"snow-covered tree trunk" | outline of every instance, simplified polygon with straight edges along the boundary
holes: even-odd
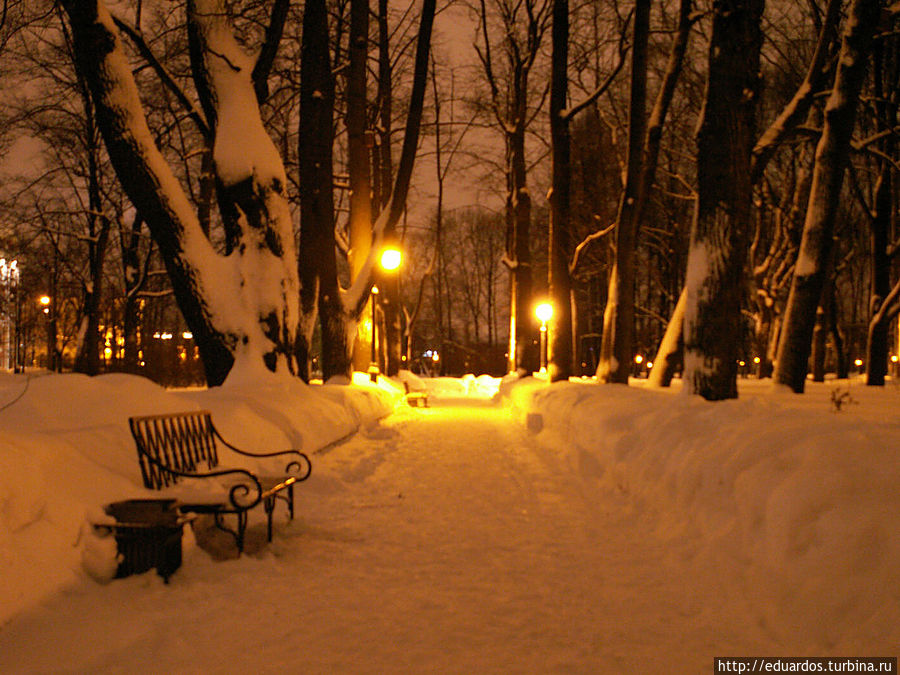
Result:
[[[776,383],[787,385],[795,392],[802,393],[805,384],[816,310],[821,296],[832,248],[835,219],[855,121],[858,99],[865,77],[870,46],[882,3],[877,0],[855,0],[851,7],[844,35],[834,84],[826,106],[823,132],[816,149],[815,165],[798,260],[795,269],[784,317],[774,377]]]
[[[700,395],[710,401],[737,397],[737,363],[741,332],[741,305],[744,293],[743,272],[750,241],[751,182],[750,161],[754,140],[754,123],[759,87],[759,57],[762,40],[760,24],[764,0],[715,0],[713,7],[713,25],[709,56],[709,72],[703,111],[697,137],[698,198],[691,233],[686,280],[687,299],[684,324],[684,342],[685,388],[688,393]]]
[[[71,23],[77,66],[88,84],[97,114],[97,121],[122,186],[147,223],[165,262],[179,306],[201,352],[209,385],[220,385],[236,363],[273,370],[295,370],[295,338],[299,317],[299,288],[291,218],[285,193],[286,181],[282,162],[261,121],[251,75],[255,63],[234,38],[223,3],[212,0],[198,0],[189,7],[216,119],[214,130],[214,164],[223,192],[222,204],[233,210],[233,251],[227,258],[217,253],[205,235],[196,212],[153,140],[141,104],[138,90],[112,17],[100,0],[64,0],[63,5]]]
[[[687,300],[686,290],[682,290],[653,362],[653,366],[648,377],[648,383],[655,387],[669,387],[675,373],[682,366],[683,342],[683,329],[684,313]]]

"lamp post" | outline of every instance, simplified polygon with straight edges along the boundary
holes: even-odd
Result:
[[[42,295],[38,300],[42,312],[46,318],[47,363],[47,369],[51,372],[55,370],[54,364],[55,346],[55,325],[50,315],[51,309],[51,297],[48,295]]]
[[[384,322],[381,337],[381,342],[376,350],[377,339],[376,324],[376,299],[373,295],[372,318],[373,322],[372,339],[372,366],[370,366],[370,376],[373,382],[377,380],[377,373],[381,371],[382,358],[387,358],[384,371],[391,375],[390,353],[386,356],[382,346],[387,345],[389,350],[392,344],[391,339],[398,339],[396,333],[391,333],[396,307],[395,303],[399,303],[399,289],[397,285],[398,276],[392,275],[382,275],[380,281],[384,281],[380,295],[380,305]],[[402,253],[398,247],[390,244],[384,246],[379,257],[380,272],[395,273],[399,268],[402,262]]]
[[[553,305],[547,302],[536,305],[535,312],[536,317],[541,321],[540,332],[540,372],[544,374],[547,370],[548,352],[548,329],[547,324],[552,319],[553,313]]]
[[[377,376],[379,372],[379,368],[377,359],[376,342],[376,301],[379,290],[377,286],[373,286],[371,292],[371,354],[369,370],[370,379],[373,383],[377,381]]]

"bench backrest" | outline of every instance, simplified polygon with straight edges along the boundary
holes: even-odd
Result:
[[[145,487],[152,489],[160,489],[177,482],[179,475],[166,471],[167,467],[179,472],[187,473],[194,472],[201,468],[212,469],[218,466],[218,457],[215,432],[209,411],[194,411],[182,413],[129,418],[129,426],[137,447],[138,458]]]

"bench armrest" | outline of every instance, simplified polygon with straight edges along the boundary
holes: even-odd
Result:
[[[228,486],[228,497],[231,504],[235,509],[244,510],[252,508],[263,499],[263,489],[258,477],[251,472],[244,469],[217,469],[204,472],[188,472],[175,469],[158,460],[139,447],[139,451],[143,457],[161,471],[180,478],[217,478],[225,476],[239,476],[239,478]]]
[[[233,445],[223,438],[216,428],[213,426],[213,432],[221,443],[238,454],[249,457],[260,458],[283,457],[287,459],[284,473],[295,478],[297,482],[302,481],[309,477],[311,470],[311,463],[306,454],[294,449],[272,452],[253,452],[241,449]]]

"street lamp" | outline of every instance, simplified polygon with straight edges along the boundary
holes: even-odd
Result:
[[[380,371],[379,362],[376,346],[376,304],[379,291],[378,286],[373,286],[371,295],[372,303],[371,311],[372,315],[371,348],[371,361],[369,369],[370,378],[372,382],[377,382],[377,376]],[[392,245],[387,245],[382,250],[379,260],[379,264],[382,270],[389,272],[395,272],[400,266],[402,262],[402,254],[399,248]],[[390,286],[387,292],[387,301],[391,300]]]
[[[38,298],[38,302],[42,309],[41,310],[46,317],[47,321],[46,328],[47,356],[47,367],[49,371],[54,371],[53,359],[55,352],[55,326],[50,315],[51,297],[47,295],[43,295]]]
[[[547,369],[548,354],[547,323],[552,319],[553,313],[553,306],[548,301],[537,305],[535,309],[535,315],[541,321],[540,332],[540,372],[544,373]]]
[[[377,360],[376,341],[376,301],[379,290],[377,286],[373,286],[371,292],[371,354],[369,370],[370,380],[377,383],[377,376],[379,372],[379,368]]]
[[[402,262],[402,252],[397,248],[392,246],[388,246],[383,249],[380,259],[380,264],[383,269],[387,271],[393,271],[398,269]]]

